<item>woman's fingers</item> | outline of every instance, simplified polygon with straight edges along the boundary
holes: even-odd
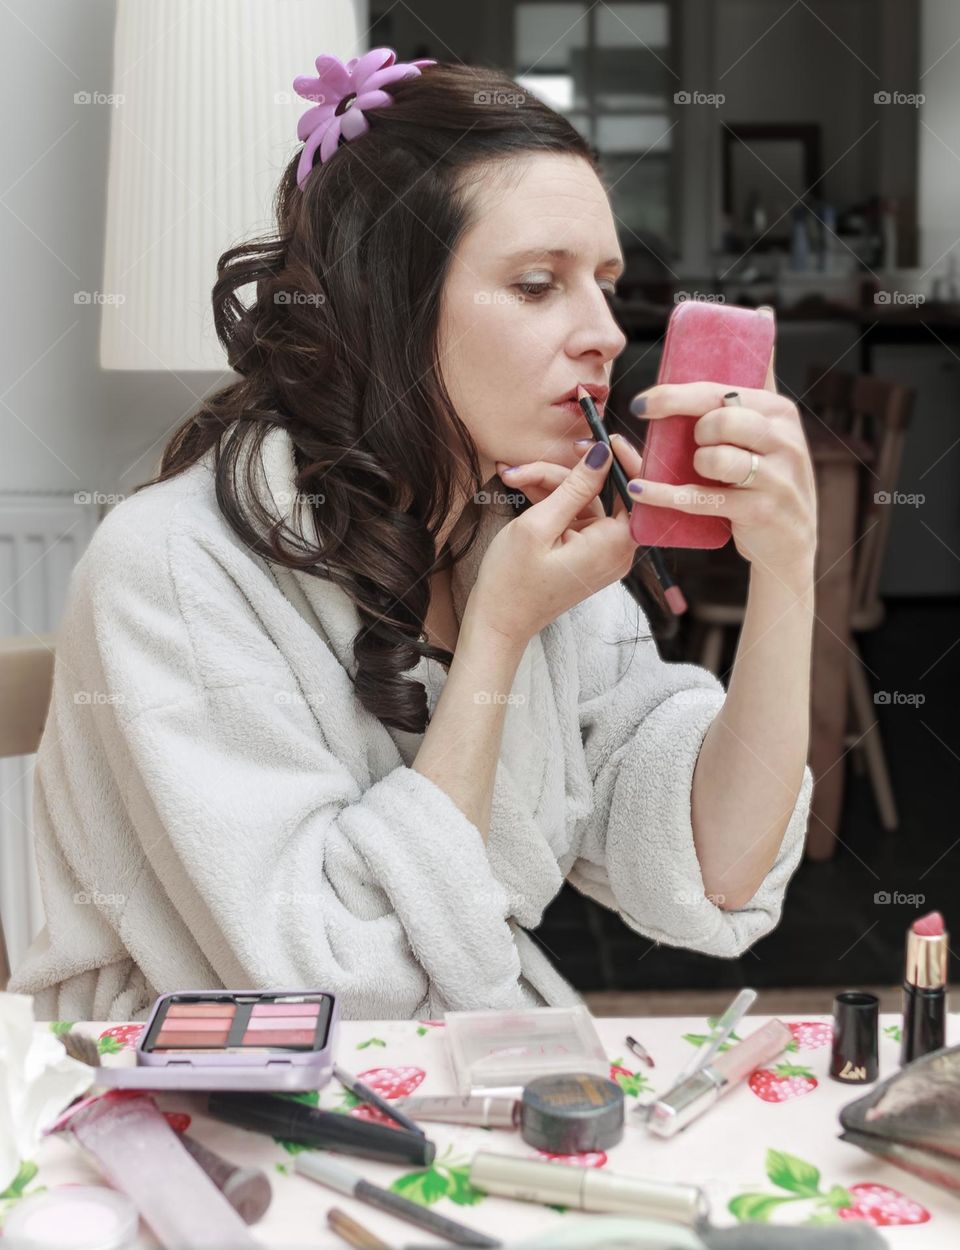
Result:
[[[743,387],[708,381],[696,381],[687,383],[667,383],[656,385],[634,397],[631,409],[635,416],[654,420],[678,414],[701,416],[714,409],[723,407],[723,396],[733,390],[738,392],[742,406],[770,416],[787,415],[795,413],[795,405],[786,397],[768,389]],[[638,402],[641,398],[644,402],[642,411],[638,411]]]
[[[512,472],[501,462],[497,462],[497,469],[505,486],[518,488],[535,504],[547,498],[573,470],[548,461],[535,461],[515,468]],[[598,497],[594,496],[577,515],[582,519],[604,516],[602,505]]]
[[[498,461],[495,466],[505,485],[518,487],[534,503],[540,502],[556,489],[562,480],[572,472],[570,468],[548,461],[537,461],[516,467],[512,473],[504,463]],[[644,457],[620,434],[612,434],[611,439],[613,452],[628,478],[640,476]],[[599,497],[594,497],[579,515],[583,517],[601,517],[605,515]],[[584,440],[575,445],[582,456],[593,444],[593,440]],[[618,514],[625,507],[616,493],[614,515]]]
[[[567,472],[548,496],[521,517],[529,531],[548,544],[556,542],[573,519],[587,516],[595,503],[599,504],[597,497],[608,475],[612,461],[610,449],[604,444],[598,443],[591,447],[571,471]],[[597,521],[603,518],[600,512]]]

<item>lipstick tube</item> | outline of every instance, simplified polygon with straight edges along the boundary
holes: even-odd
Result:
[[[551,1163],[482,1151],[475,1155],[469,1170],[469,1183],[491,1194],[520,1200],[572,1207],[586,1211],[628,1214],[638,1217],[671,1221],[694,1229],[705,1221],[709,1213],[706,1195],[699,1186],[643,1179],[578,1167],[559,1167]]]
[[[657,1099],[649,1108],[646,1127],[652,1134],[670,1138],[700,1116],[721,1097],[746,1078],[753,1069],[780,1054],[793,1038],[790,1030],[780,1020],[772,1019],[751,1034],[739,1044],[722,1053]]]
[[[946,1043],[947,994],[946,989],[949,938],[938,912],[910,927],[907,938],[903,995],[903,1019],[900,1063],[904,1065],[932,1051],[943,1048]],[[917,932],[917,926],[924,928],[940,928],[939,932]]]

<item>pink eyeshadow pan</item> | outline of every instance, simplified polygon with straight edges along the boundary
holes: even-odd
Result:
[[[272,1004],[257,1004],[252,1008],[251,1017],[271,1016],[290,1017],[316,1017],[319,1010],[320,1003],[274,1003]]]
[[[228,1038],[228,1030],[223,1030],[219,1033],[178,1031],[174,1032],[164,1031],[158,1037],[155,1044],[155,1049],[170,1048],[180,1049],[186,1047],[210,1047],[225,1046]]]
[[[167,1011],[163,1021],[178,1017],[195,1019],[201,1017],[215,1017],[226,1020],[232,1019],[236,1009],[234,1004],[201,1003],[191,1004],[183,1003],[171,1005]]]
[[[198,1017],[190,1019],[182,1018],[165,1019],[161,1028],[164,1033],[181,1031],[192,1032],[226,1033],[229,1029],[229,1021],[219,1018]]]
[[[273,1031],[280,1029],[294,1029],[303,1030],[313,1027],[313,1022],[303,1017],[273,1017],[253,1018],[249,1019],[246,1032],[266,1030]]]
[[[244,1039],[244,1046],[277,1046],[308,1045],[313,1042],[316,1032],[312,1029],[307,1030],[295,1029],[280,1029],[282,1030],[252,1032],[248,1030]]]

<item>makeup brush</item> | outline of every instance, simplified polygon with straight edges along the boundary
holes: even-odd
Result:
[[[612,457],[611,474],[615,486],[628,512],[632,509],[634,502],[627,489],[628,478],[619,462],[592,397],[585,387],[580,385],[577,390],[577,398],[595,438],[610,447]],[[673,615],[678,616],[687,611],[687,603],[681,589],[674,581],[658,548],[650,546],[644,554],[649,557],[664,594],[664,598]]]

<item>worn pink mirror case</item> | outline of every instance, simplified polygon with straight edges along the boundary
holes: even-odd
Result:
[[[764,387],[775,338],[775,318],[754,310],[700,300],[685,300],[675,307],[669,320],[656,384],[710,381],[721,383],[727,389]],[[649,420],[643,450],[642,478],[674,485],[697,484],[712,492],[730,489],[729,484],[700,476],[693,467],[696,416],[676,415]],[[721,548],[732,534],[727,517],[689,514],[676,509],[645,505],[639,500],[630,511],[630,532],[638,547]]]

